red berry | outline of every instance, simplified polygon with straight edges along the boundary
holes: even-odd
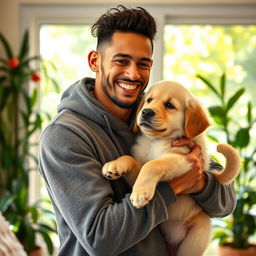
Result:
[[[8,64],[9,67],[11,68],[15,68],[19,66],[20,64],[20,63],[19,59],[15,58],[11,58],[13,59],[9,59]]]
[[[39,82],[41,79],[40,75],[36,73],[32,73],[32,80],[35,82]]]

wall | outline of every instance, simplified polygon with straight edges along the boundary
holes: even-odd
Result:
[[[23,4],[27,4],[31,3],[36,4],[72,4],[81,3],[105,3],[106,5],[106,0],[0,0],[0,32],[4,34],[4,35],[10,42],[12,47],[17,50],[20,43],[20,6]],[[183,4],[190,3],[214,3],[229,4],[233,3],[238,4],[255,3],[256,5],[256,0],[158,0],[157,3],[180,3],[178,4],[185,3]],[[157,0],[130,0],[123,2],[116,0],[108,0],[108,3],[113,3],[113,7],[114,6],[121,3],[127,5],[136,3],[138,6],[144,3],[155,3]],[[2,51],[0,48],[0,55]]]

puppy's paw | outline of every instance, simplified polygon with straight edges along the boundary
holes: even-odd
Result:
[[[138,208],[142,208],[143,207],[147,204],[148,204],[151,199],[152,199],[153,195],[153,190],[149,189],[135,189],[137,190],[133,190],[132,195],[131,193],[130,199],[134,207]]]
[[[124,168],[126,167],[121,164],[120,165],[120,161],[116,160],[108,162],[103,166],[102,171],[103,176],[107,178],[108,179],[114,180],[119,178],[126,174],[127,169]]]

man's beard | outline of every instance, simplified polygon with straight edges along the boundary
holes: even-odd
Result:
[[[108,91],[107,88],[114,90],[112,89],[115,89],[111,87],[110,83],[107,79],[105,75],[105,73],[103,67],[102,68],[101,87],[103,91],[109,98],[109,99],[119,107],[122,108],[127,109],[131,108],[136,105],[136,99],[135,101],[130,103],[131,102],[123,102],[118,99],[115,95],[111,96]],[[127,97],[130,97],[128,94]]]

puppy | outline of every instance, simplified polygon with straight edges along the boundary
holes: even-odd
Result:
[[[176,177],[183,175],[191,169],[191,164],[184,155],[190,151],[187,147],[172,147],[171,142],[177,139],[185,136],[201,146],[202,154],[204,162],[204,170],[208,170],[210,158],[207,151],[206,138],[204,133],[210,124],[205,111],[196,99],[181,85],[177,83],[169,81],[161,81],[150,88],[138,113],[137,118],[137,128],[142,132],[132,150],[133,157],[129,156],[122,156],[115,160],[107,163],[103,167],[102,172],[104,176],[110,179],[115,179],[123,175],[129,185],[133,186],[132,193],[130,198],[132,203],[136,208],[140,208],[146,205],[153,198],[156,186],[159,181],[169,181]],[[210,238],[210,229],[211,231],[210,219],[194,201],[190,196],[183,195],[177,197],[177,201],[168,208],[168,220],[161,224],[161,228],[168,244],[172,255],[185,256],[198,256],[202,255],[206,248]],[[219,144],[217,150],[225,156],[226,161],[225,169],[221,172],[213,172],[217,180],[222,184],[226,184],[232,182],[238,174],[240,162],[239,156],[235,150],[230,146],[226,144]]]

